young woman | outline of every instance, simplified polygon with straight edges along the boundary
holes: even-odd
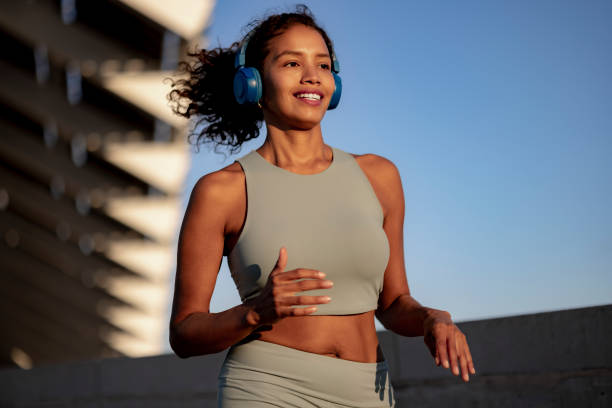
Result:
[[[423,336],[437,364],[447,368],[467,382],[474,369],[465,335],[452,323],[450,313],[422,306],[410,295],[404,267],[403,234],[404,200],[400,177],[394,163],[375,154],[354,155],[324,143],[320,125],[327,109],[336,105],[342,89],[332,43],[304,5],[292,13],[276,14],[253,24],[247,37],[227,49],[200,50],[197,63],[183,65],[191,77],[175,83],[170,99],[190,102],[187,106],[176,105],[176,111],[185,116],[201,114],[207,125],[198,136],[198,142],[210,141],[235,148],[258,135],[263,120],[267,133],[263,144],[225,168],[199,178],[192,192],[180,233],[174,301],[170,327],[170,344],[179,357],[215,353],[230,348],[219,375],[218,403],[222,407],[316,406],[387,407],[396,404],[385,360],[377,340],[374,316],[388,329],[403,336]],[[223,255],[228,256],[228,263],[242,300],[242,304],[219,313],[209,313],[209,304]]]

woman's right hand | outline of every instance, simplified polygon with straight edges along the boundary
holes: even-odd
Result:
[[[266,285],[257,297],[244,303],[249,307],[246,317],[247,323],[252,326],[270,325],[285,317],[294,316],[303,316],[313,313],[317,310],[316,306],[303,307],[297,308],[291,305],[313,305],[327,303],[332,299],[328,296],[296,296],[294,293],[309,290],[331,288],[334,282],[328,280],[324,280],[325,274],[318,270],[299,268],[284,272],[287,262],[287,249],[281,246],[276,264],[269,276]],[[301,281],[294,282],[298,279],[306,279]]]

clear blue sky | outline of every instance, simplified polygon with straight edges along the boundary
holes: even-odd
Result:
[[[425,305],[448,310],[457,321],[612,303],[612,14],[612,1],[421,1],[334,1],[309,1],[307,4],[335,43],[344,87],[339,108],[328,113],[323,122],[324,142],[353,153],[375,153],[393,161],[401,173],[406,202],[405,230],[405,256],[407,276],[413,296]],[[209,32],[210,44],[227,46],[240,38],[244,24],[272,8],[291,9],[291,2],[219,0]],[[244,146],[241,153],[226,160],[204,148],[196,155],[185,188],[185,203],[197,178],[226,165],[263,143],[265,131],[257,140]],[[240,302],[224,259],[210,310],[221,311]]]

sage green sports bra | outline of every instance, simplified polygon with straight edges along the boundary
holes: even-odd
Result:
[[[333,158],[329,167],[320,173],[306,175],[291,172],[270,163],[254,150],[238,159],[246,177],[247,213],[243,228],[238,240],[228,256],[228,265],[242,301],[256,297],[266,284],[269,274],[275,266],[282,245],[287,249],[287,263],[285,271],[300,268],[316,269],[327,273],[325,278],[334,281],[333,288],[310,290],[297,293],[314,296],[327,295],[331,297],[330,303],[317,305],[317,311],[311,315],[344,315],[361,313],[376,309],[389,257],[389,245],[383,227],[383,211],[371,184],[353,156],[333,146]]]

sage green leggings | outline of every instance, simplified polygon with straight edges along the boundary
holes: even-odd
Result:
[[[276,344],[259,340],[255,340],[231,347],[221,368],[218,378],[218,408],[318,407],[395,407],[394,393],[390,380],[386,361],[371,363],[356,362],[307,352]]]

